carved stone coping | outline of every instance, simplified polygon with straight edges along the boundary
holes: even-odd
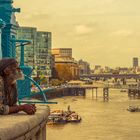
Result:
[[[20,112],[16,114],[8,115],[0,115],[0,140],[29,140],[27,139],[36,140],[40,140],[38,139],[45,140],[46,138],[46,126],[47,118],[50,112],[50,110],[48,106],[47,105],[41,106],[42,105],[37,105],[37,113],[36,111],[35,115],[28,115],[23,112]]]

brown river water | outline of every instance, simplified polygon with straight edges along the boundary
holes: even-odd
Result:
[[[57,125],[47,125],[47,140],[140,140],[140,112],[129,112],[125,109],[127,109],[129,105],[139,105],[140,107],[140,99],[134,100],[130,100],[127,95],[127,92],[120,92],[120,90],[112,89],[110,89],[110,97],[109,102],[103,102],[102,90],[101,88],[98,92],[98,99],[92,99],[92,92],[91,90],[87,90],[86,95],[86,97],[76,97],[78,96],[58,98],[51,101],[56,101],[59,103],[56,105],[50,105],[51,110],[52,109],[60,109],[67,110],[67,106],[70,105],[71,109],[75,111],[82,117],[82,121],[79,123],[72,123]]]

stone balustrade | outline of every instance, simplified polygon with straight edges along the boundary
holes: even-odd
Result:
[[[47,118],[49,114],[50,110],[48,106],[46,105],[37,105],[37,110],[35,114],[36,115],[28,115],[23,112],[20,112],[16,114],[8,115],[0,115],[0,140],[46,140],[46,126]]]

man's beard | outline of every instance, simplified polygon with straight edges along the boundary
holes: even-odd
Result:
[[[16,71],[15,74],[15,80],[24,80],[24,75],[22,71]]]
[[[13,80],[12,84],[15,84],[17,80],[24,80],[24,75],[22,71],[15,71],[15,72],[9,75],[9,78]]]

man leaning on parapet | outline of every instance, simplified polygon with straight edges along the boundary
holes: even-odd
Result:
[[[0,115],[8,114],[17,113],[20,111],[24,111],[26,113],[30,115],[34,114],[36,112],[36,108],[35,105],[30,104],[18,105],[17,104],[17,93],[16,80],[21,79],[19,80],[24,79],[24,76],[21,70],[18,65],[17,61],[15,59],[11,58],[2,58],[4,59],[0,59]]]

